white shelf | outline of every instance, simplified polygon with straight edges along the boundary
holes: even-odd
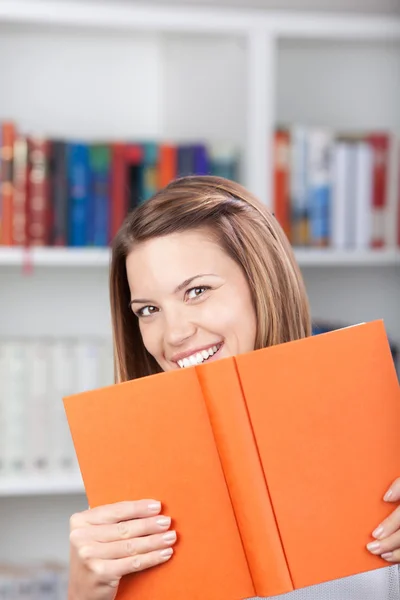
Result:
[[[26,264],[30,264],[34,267],[97,268],[108,268],[110,263],[110,250],[106,248],[34,248],[27,250],[19,248],[0,247],[0,267],[16,267],[21,268]],[[392,249],[357,251],[344,251],[329,249],[321,249],[311,248],[309,249],[295,249],[296,258],[301,266],[400,266],[400,250]]]
[[[317,249],[311,248],[309,249],[296,249],[295,252],[297,260],[300,266],[314,267],[323,266],[395,266],[400,266],[400,250],[390,249],[364,250],[366,251],[350,250],[345,251],[330,249]]]
[[[0,497],[31,496],[56,495],[61,495],[84,494],[84,487],[80,475],[74,474],[68,477],[64,476],[52,476],[52,475],[37,477],[26,477],[22,478],[14,477],[6,477],[0,478]]]
[[[2,0],[0,7],[0,22],[14,24],[29,24],[100,28],[111,30],[180,32],[241,33],[256,29],[279,36],[291,37],[351,39],[372,39],[379,40],[400,39],[400,19],[390,16],[365,16],[346,14],[303,13],[291,11],[241,10],[204,7],[150,6],[143,3],[134,5],[125,3],[97,4],[95,11],[91,2],[74,2],[71,9],[71,2],[60,1],[56,3],[48,0]]]
[[[22,267],[30,263],[34,267],[77,267],[81,268],[90,267],[108,267],[110,259],[110,252],[108,248],[75,248],[49,247],[24,249],[19,247],[14,248],[8,247],[0,247],[0,266],[13,267]]]

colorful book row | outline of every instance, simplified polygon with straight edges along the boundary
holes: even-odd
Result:
[[[98,142],[42,138],[21,134],[13,122],[2,122],[0,126],[1,170],[0,219],[0,244],[8,246],[40,246],[103,247],[108,246],[128,212],[141,202],[145,201],[159,189],[178,177],[190,174],[211,174],[237,180],[239,176],[239,157],[236,149],[228,145],[217,145],[198,143],[158,143],[150,140],[142,143],[120,141]]]
[[[347,134],[324,129],[295,126],[276,129],[274,141],[274,178],[275,188],[274,207],[277,218],[294,246],[332,247],[338,249],[366,249],[400,245],[400,208],[396,209],[400,204],[399,177],[399,139],[384,132],[368,132],[357,134]],[[396,228],[392,225],[396,217]]]

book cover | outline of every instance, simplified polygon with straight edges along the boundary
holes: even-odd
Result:
[[[213,600],[236,600],[257,596],[273,596],[312,585],[387,566],[386,562],[366,549],[372,529],[393,510],[381,497],[400,472],[400,390],[383,322],[375,321],[193,367],[159,374],[63,398],[64,404],[90,507],[149,496],[162,500],[164,513],[171,515],[179,537],[172,561],[122,579],[117,599],[129,599],[132,588],[142,600],[197,598],[201,596]]]

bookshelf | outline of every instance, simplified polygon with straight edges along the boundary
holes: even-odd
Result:
[[[84,490],[83,483],[80,475],[75,475],[70,477],[29,477],[22,480],[16,477],[8,477],[0,480],[0,498],[30,497],[33,496],[47,496],[68,495],[83,494]]]
[[[13,268],[19,271],[27,265],[37,268],[46,268],[71,267],[79,269],[93,268],[108,269],[110,262],[110,250],[106,248],[34,248],[26,249],[6,247],[0,247],[0,268]],[[400,250],[394,249],[360,250],[340,250],[328,248],[324,249],[312,248],[295,248],[295,254],[298,262],[301,267],[339,266],[344,267],[362,266],[366,267],[391,266],[400,268]]]
[[[12,117],[24,130],[71,137],[81,135],[100,139],[118,137],[186,140],[199,137],[238,144],[244,157],[242,181],[265,202],[270,200],[273,184],[272,171],[264,166],[271,163],[271,137],[277,122],[293,121],[346,129],[383,128],[400,135],[400,88],[392,70],[400,63],[400,18],[389,17],[248,10],[164,6],[111,2],[93,3],[88,1],[4,0],[0,3],[0,74],[3,92],[0,101],[0,119]],[[0,246],[0,280],[1,290],[0,335],[69,335],[110,336],[107,280],[109,260],[109,249],[38,248],[30,251]],[[400,250],[392,244],[384,250],[347,251],[299,249],[295,252],[304,273],[314,316],[348,323],[383,317],[394,340],[400,344],[398,309],[400,302]],[[0,559],[35,561],[50,557],[62,560],[68,559],[68,519],[73,512],[88,507],[80,479],[68,478],[0,480],[0,527],[4,535],[0,544]],[[393,191],[389,227],[395,222],[397,202]],[[32,264],[33,270],[24,271],[25,264]],[[370,102],[361,102],[365,94]]]

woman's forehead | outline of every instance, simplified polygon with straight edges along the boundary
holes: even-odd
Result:
[[[128,281],[132,294],[138,294],[142,295],[148,290],[160,290],[170,293],[184,281],[199,275],[208,274],[226,276],[233,268],[233,262],[221,247],[204,232],[191,231],[171,234],[161,237],[151,239],[136,245],[128,256],[126,261]]]

